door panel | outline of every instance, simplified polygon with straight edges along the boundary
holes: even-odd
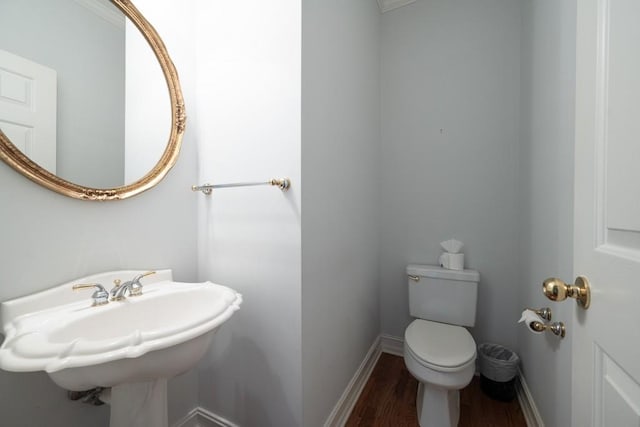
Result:
[[[640,27],[637,20],[640,15],[640,3],[636,0],[610,0],[603,5],[609,12],[600,16],[601,23],[606,39],[602,41],[603,47],[600,60],[603,70],[601,81],[604,92],[603,101],[599,112],[600,120],[604,122],[604,148],[600,155],[605,155],[606,173],[606,227],[611,230],[640,232],[640,188],[637,184],[638,176],[638,163],[640,159],[640,145],[637,140],[640,133],[640,78],[640,62],[637,58],[639,45],[633,44],[640,40]],[[640,250],[636,239],[627,240],[617,234],[614,243],[625,246],[629,245],[636,250]]]
[[[52,173],[56,172],[57,73],[51,69],[0,49],[0,128],[16,147],[34,161]]]
[[[636,0],[578,0],[577,5],[576,119],[574,233],[574,274],[588,276],[592,287],[591,307],[586,311],[576,306],[572,335],[572,424],[576,427],[603,426],[615,427],[640,426],[640,309],[640,176],[640,106],[636,105],[640,96],[640,26],[636,25],[640,17],[640,3]]]
[[[599,425],[610,426],[640,426],[640,385],[632,378],[614,361],[600,347],[596,346],[595,360],[596,364],[596,377],[603,379],[595,383],[595,415]]]

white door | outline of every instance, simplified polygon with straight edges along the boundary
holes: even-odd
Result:
[[[0,130],[12,141],[15,146],[32,160],[47,170],[55,174],[56,170],[56,123],[57,75],[56,71],[8,52],[0,50]]]
[[[574,273],[589,277],[592,287],[591,307],[586,311],[576,306],[571,334],[573,367],[572,372],[572,421],[574,427],[604,426],[611,427],[640,426],[640,23],[640,0],[577,0],[577,65],[575,183]]]

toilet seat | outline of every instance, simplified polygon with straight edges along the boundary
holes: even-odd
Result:
[[[419,364],[431,369],[442,372],[457,371],[463,369],[476,360],[476,344],[469,332],[463,327],[445,324],[416,318],[407,328],[405,332],[405,344],[408,351]]]

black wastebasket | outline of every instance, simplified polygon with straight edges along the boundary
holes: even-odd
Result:
[[[512,401],[516,394],[515,389],[515,382],[519,361],[518,355],[510,349],[497,344],[484,343],[479,345],[478,350],[479,368],[481,376],[480,381],[481,389],[485,394],[494,399],[502,401]]]

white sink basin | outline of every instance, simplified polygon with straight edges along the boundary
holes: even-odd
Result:
[[[241,295],[227,287],[210,283],[174,283],[170,270],[164,270],[143,279],[143,295],[110,302],[101,306],[92,306],[91,291],[72,291],[72,285],[79,283],[102,283],[108,289],[114,279],[128,280],[143,271],[122,271],[105,273],[83,278],[25,297],[5,302],[0,305],[0,313],[5,339],[0,348],[0,368],[10,371],[46,371],[57,384],[69,390],[86,390],[97,386],[110,387],[128,383],[141,383],[174,376],[186,371],[197,363],[210,346],[213,333],[238,309],[242,301]]]

